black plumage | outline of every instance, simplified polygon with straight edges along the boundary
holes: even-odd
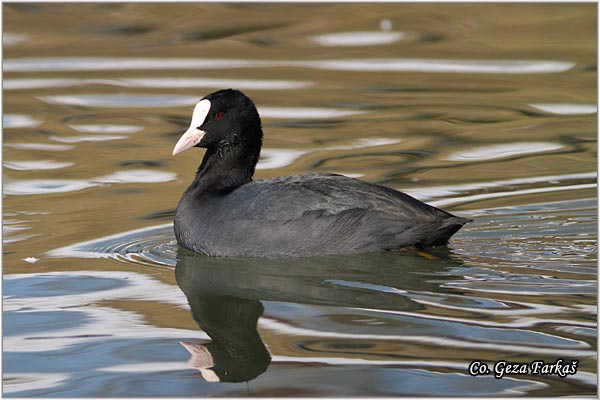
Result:
[[[195,113],[192,126],[176,146],[174,154],[195,146],[208,148],[193,182],[184,193],[177,208],[174,226],[176,238],[180,245],[196,252],[212,256],[255,256],[278,257],[313,256],[372,252],[398,249],[411,246],[420,247],[445,245],[450,237],[469,220],[428,205],[408,195],[393,189],[336,174],[305,174],[252,181],[262,142],[262,130],[259,115],[252,101],[239,91],[229,89],[212,93],[204,98],[206,107],[199,119]]]

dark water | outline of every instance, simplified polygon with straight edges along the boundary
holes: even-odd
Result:
[[[4,5],[3,162],[3,394],[12,397],[239,396],[584,396],[597,394],[597,303],[596,4],[274,4],[143,4],[137,3],[67,4],[21,3]],[[398,188],[432,204],[476,220],[458,233],[448,247],[416,252],[283,260],[202,258],[177,247],[171,225],[174,208],[200,161],[200,150],[170,157],[174,144],[189,122],[192,107],[201,96],[224,86],[241,89],[254,99],[264,120],[265,143],[256,178],[319,171],[337,172]],[[578,363],[574,374],[469,375],[470,362],[556,363]]]

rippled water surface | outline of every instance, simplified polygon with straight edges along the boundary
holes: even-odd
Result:
[[[3,394],[12,397],[245,396],[595,396],[597,388],[596,4],[431,4],[385,3],[296,4],[4,3],[3,161]],[[448,247],[412,252],[284,260],[202,258],[177,247],[172,231],[173,210],[201,160],[201,149],[171,157],[172,148],[189,121],[193,105],[203,95],[226,86],[241,89],[254,99],[264,120],[265,140],[256,178],[320,171],[336,172],[401,189],[425,201],[475,219],[455,236]],[[477,359],[492,367],[496,361],[556,363],[578,363],[575,374],[469,375],[468,365]]]

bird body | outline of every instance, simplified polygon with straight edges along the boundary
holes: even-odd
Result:
[[[420,247],[445,245],[450,237],[469,220],[433,207],[397,190],[336,174],[305,174],[252,181],[252,177],[262,142],[260,120],[252,102],[239,91],[226,90],[207,96],[209,110],[201,121],[196,120],[177,145],[174,152],[203,144],[208,148],[194,181],[184,193],[177,207],[174,224],[176,239],[182,247],[210,256],[304,257],[394,250],[411,246]],[[242,124],[237,117],[244,115]],[[210,119],[212,107],[215,118]]]

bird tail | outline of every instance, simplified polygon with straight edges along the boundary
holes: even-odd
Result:
[[[444,220],[441,224],[439,228],[440,235],[437,237],[431,245],[436,246],[442,245],[446,245],[451,236],[455,234],[459,230],[467,223],[473,222],[473,219],[461,217],[452,216],[452,217]]]

